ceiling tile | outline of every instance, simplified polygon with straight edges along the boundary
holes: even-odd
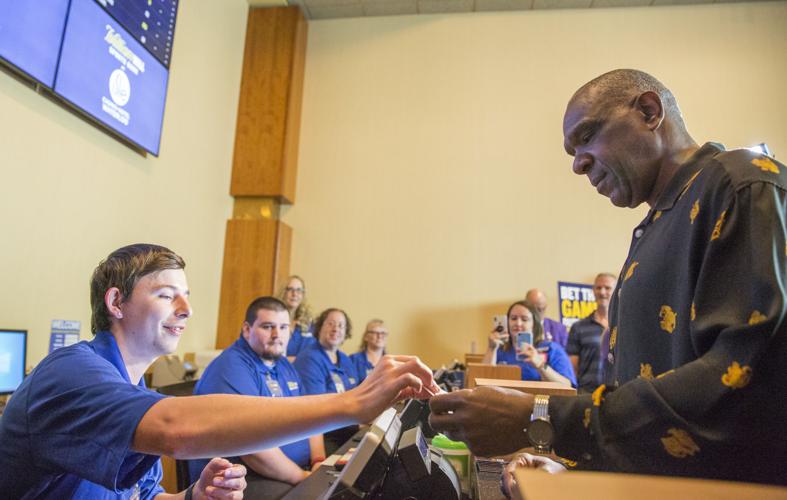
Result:
[[[686,5],[706,3],[711,3],[715,0],[653,0],[652,5],[656,6],[671,5]]]
[[[311,19],[351,18],[354,17],[364,17],[364,12],[363,5],[359,3],[348,4],[344,5],[322,6],[312,6],[310,1],[307,4]]]
[[[424,14],[443,13],[472,12],[474,1],[472,0],[418,0],[418,12]]]
[[[653,0],[592,0],[591,7],[596,8],[621,7],[632,7],[649,6]]]
[[[364,11],[367,16],[407,15],[418,14],[417,0],[365,0],[363,4]]]
[[[498,11],[521,10],[529,10],[532,8],[533,0],[475,0],[475,11]]]
[[[533,9],[556,9],[579,8],[589,8],[592,0],[534,0]]]

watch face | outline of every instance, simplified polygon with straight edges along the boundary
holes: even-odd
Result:
[[[535,419],[530,424],[527,430],[528,439],[535,446],[550,446],[552,442],[554,432],[551,423],[543,419]]]

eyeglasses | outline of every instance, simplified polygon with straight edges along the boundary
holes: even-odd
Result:
[[[365,333],[379,336],[386,337],[388,336],[388,332],[386,331],[366,331]]]
[[[286,287],[285,290],[288,293],[296,293],[303,294],[305,290],[302,288]]]

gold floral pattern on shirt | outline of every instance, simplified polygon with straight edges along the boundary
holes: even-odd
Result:
[[[656,379],[660,379],[670,374],[675,372],[675,369],[671,369],[656,376]]]
[[[639,262],[635,261],[636,262],[632,262],[628,268],[624,277],[624,282],[631,278],[633,274],[635,269],[639,264]]]
[[[641,377],[648,380],[653,380],[654,378],[652,366],[648,363],[641,363],[640,366],[640,377]]]
[[[588,429],[591,421],[591,415],[592,411],[591,408],[586,408],[584,412],[583,423],[584,428]]]
[[[661,438],[661,441],[667,453],[676,458],[683,458],[694,455],[701,450],[689,433],[684,430],[674,428],[670,428],[667,432],[666,436]]]
[[[752,370],[749,366],[742,366],[735,360],[728,368],[726,373],[722,375],[721,380],[725,386],[735,389],[739,389],[748,385],[751,380]]]
[[[756,310],[754,311],[753,311],[749,319],[748,324],[752,326],[763,322],[768,318],[757,310]]]
[[[559,457],[557,457],[559,462],[567,468],[573,468],[577,466],[577,462],[565,458]]]
[[[616,344],[618,328],[617,329],[617,326],[612,329],[609,340],[609,348],[610,350],[614,349],[614,348]]]
[[[766,157],[752,159],[751,163],[759,168],[763,171],[772,173],[779,174],[779,168],[770,158]]]
[[[699,201],[697,200],[692,206],[691,210],[689,215],[691,224],[693,224],[699,212],[700,208]]]
[[[676,325],[677,319],[677,313],[673,311],[671,307],[667,305],[663,305],[660,310],[659,316],[661,329],[669,333],[673,333]]]
[[[662,214],[662,212],[661,210],[657,210],[654,214],[653,219],[652,217],[652,222],[654,222],[660,218]]]
[[[721,231],[726,215],[726,210],[721,213],[719,218],[716,222],[713,230],[711,236],[711,241],[718,239],[720,236]]]
[[[694,321],[696,318],[696,310],[694,302],[692,302],[690,312],[690,317],[691,321]]]
[[[606,388],[606,384],[602,384],[592,393],[592,397],[593,405],[597,407],[600,406],[604,399],[603,395]]]

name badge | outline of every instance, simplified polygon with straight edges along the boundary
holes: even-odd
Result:
[[[336,388],[336,392],[338,393],[342,393],[346,390],[343,382],[339,374],[335,372],[332,372],[331,375],[333,381]]]
[[[297,382],[295,381],[288,381],[287,384],[289,390],[292,391],[297,391],[299,390],[299,386]]]
[[[283,392],[281,387],[277,380],[272,378],[268,373],[265,381],[270,393],[272,397],[284,397]]]

